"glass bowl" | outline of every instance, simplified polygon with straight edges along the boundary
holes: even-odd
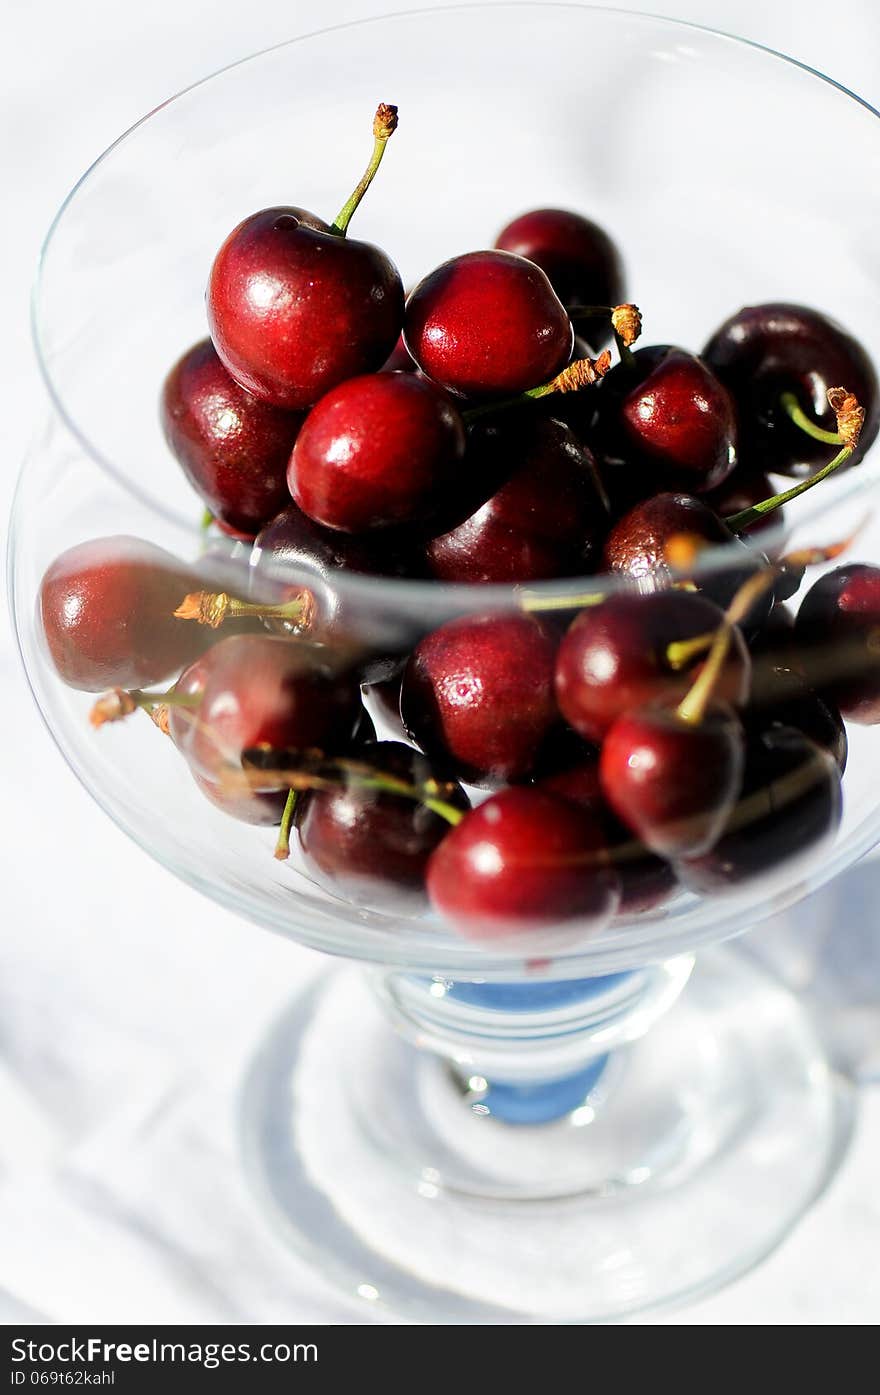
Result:
[[[880,362],[880,284],[870,168],[879,148],[875,112],[822,75],[751,44],[671,21],[572,5],[486,5],[390,17],[312,35],[236,64],[166,103],[108,149],[65,200],[44,246],[34,303],[37,349],[52,405],[21,474],[10,540],[10,596],[25,666],[39,709],[74,771],[119,826],[181,878],[262,926],[374,968],[335,970],[281,1021],[251,1072],[242,1102],[246,1156],[273,1223],[364,1307],[434,1321],[602,1320],[704,1291],[749,1267],[782,1237],[828,1178],[846,1135],[850,1103],[796,1002],[729,940],[833,878],[880,839],[871,729],[852,727],[842,823],[833,839],[717,898],[680,892],[661,905],[592,930],[568,924],[490,941],[464,938],[422,906],[388,910],[342,898],[311,879],[295,848],[288,863],[272,859],[274,831],[232,820],[204,799],[174,747],[140,716],[93,732],[87,719],[94,697],[61,684],[46,650],[35,606],[43,572],[64,549],[91,538],[130,533],[198,567],[205,588],[248,596],[303,585],[345,604],[363,633],[403,648],[446,620],[521,607],[523,588],[460,586],[340,574],[329,583],[305,569],[260,566],[247,544],[199,532],[199,503],[163,440],[156,401],[168,367],[205,332],[204,287],[213,255],[230,228],[257,207],[295,200],[327,214],[337,207],[363,157],[364,123],[379,99],[397,102],[402,120],[376,186],[358,213],[357,236],[389,250],[408,285],[449,255],[491,243],[503,222],[529,205],[581,208],[613,234],[625,254],[629,291],[645,314],[645,340],[699,345],[740,304],[782,299],[815,305],[846,324]],[[880,464],[876,451],[789,507],[785,547],[826,545],[849,536],[873,506]],[[622,588],[606,576],[530,584],[529,607],[576,606],[575,597]],[[860,560],[880,559],[880,526],[869,517],[853,547]],[[696,583],[733,565],[724,548],[696,563]]]

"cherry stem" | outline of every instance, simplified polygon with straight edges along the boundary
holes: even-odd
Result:
[[[811,489],[837,471],[853,455],[853,447],[847,444],[834,458],[829,464],[808,479],[802,481],[791,488],[758,503],[724,519],[726,526],[738,534],[758,520]]]
[[[398,123],[397,107],[382,103],[377,110],[373,124],[374,147],[370,160],[362,177],[352,194],[342,208],[331,226],[331,232],[345,238],[351,220],[366,192],[370,186],[383,158],[386,146]]]
[[[462,415],[467,424],[493,413],[524,405],[547,396],[579,391],[598,382],[611,367],[611,354],[606,350],[595,360],[588,357],[575,360],[552,379],[536,387],[512,397],[484,403],[465,411]]]
[[[177,693],[172,689],[167,692],[157,693],[137,689],[125,690],[117,687],[108,691],[95,701],[89,715],[90,724],[97,729],[109,722],[122,720],[138,709],[146,710],[159,728],[164,730],[161,710],[173,706],[196,708],[200,700],[197,695]]]
[[[687,640],[675,641],[668,645],[666,652],[667,663],[675,672],[687,667],[692,660],[708,650],[711,646],[715,637],[715,631],[699,635]]]
[[[779,573],[779,563],[765,568],[749,577],[737,590],[719,628],[714,634],[708,656],[694,683],[676,709],[680,719],[691,724],[699,724],[703,719],[726,663],[735,627],[746,618],[757,599],[773,586]]]
[[[547,597],[525,593],[520,597],[519,606],[527,612],[544,612],[583,608],[600,604],[607,599],[607,592],[592,592],[569,596],[551,596]]]
[[[777,508],[791,501],[826,479],[850,459],[857,446],[865,418],[864,408],[859,404],[855,396],[842,387],[828,389],[827,399],[837,419],[838,435],[829,439],[831,444],[844,443],[843,447],[829,463],[814,475],[789,489],[760,502],[725,519],[726,525],[734,532],[738,533]]]
[[[844,439],[839,432],[830,432],[817,425],[801,408],[796,397],[793,393],[787,392],[782,394],[780,401],[782,406],[794,424],[802,431],[815,440],[831,445],[839,446],[845,444]]]
[[[225,593],[197,592],[188,594],[174,612],[175,619],[192,620],[215,629],[220,627],[225,620],[248,617],[289,620],[302,629],[308,628],[313,618],[314,606],[314,597],[306,587],[299,594],[286,602],[274,605],[246,602]]]
[[[621,365],[626,369],[633,369],[636,365],[635,356],[630,347],[626,344],[621,336],[615,330],[614,337]]]
[[[291,788],[288,792],[274,852],[274,858],[281,861],[288,860],[290,853],[290,833],[297,800],[297,791]]]
[[[417,785],[358,761],[299,752],[258,748],[243,753],[244,772],[227,772],[221,783],[235,782],[237,776],[243,774],[249,789],[260,790],[267,781],[274,787],[287,785],[291,791],[351,786],[377,790],[410,799],[423,805],[454,826],[464,817],[464,812],[443,798],[444,791],[450,788],[431,778]],[[289,769],[278,764],[289,760],[296,763]]]
[[[209,509],[206,508],[203,512],[200,522],[200,531],[203,533],[207,533],[214,521],[214,516]]]

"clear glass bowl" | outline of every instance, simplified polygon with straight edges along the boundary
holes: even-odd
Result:
[[[125,832],[183,879],[260,924],[325,951],[382,966],[368,980],[343,970],[292,1009],[254,1067],[244,1100],[246,1148],[271,1213],[338,1283],[367,1304],[433,1320],[590,1320],[680,1298],[739,1273],[777,1242],[825,1181],[845,1134],[846,1102],[796,1004],[739,950],[707,950],[685,992],[695,950],[738,934],[832,878],[880,839],[872,730],[852,727],[841,831],[805,866],[751,882],[723,899],[687,895],[592,935],[547,935],[489,945],[463,939],[429,913],[389,915],[345,902],[271,856],[274,833],[233,821],[204,801],[172,745],[140,718],[93,733],[86,718],[93,698],[62,686],[46,655],[34,609],[41,575],[59,552],[84,539],[130,532],[191,561],[202,555],[198,502],[163,441],[156,404],[163,376],[185,347],[205,336],[204,285],[213,255],[228,230],[252,209],[293,200],[332,215],[362,162],[365,118],[381,98],[398,103],[402,120],[377,185],[358,214],[357,236],[386,248],[409,284],[448,255],[490,243],[508,218],[529,205],[581,208],[610,231],[625,252],[629,290],[645,314],[645,339],[697,346],[740,304],[783,299],[816,305],[848,326],[880,362],[880,280],[869,160],[878,147],[877,114],[828,79],[754,45],[671,21],[565,5],[516,4],[407,14],[319,33],[246,60],[170,100],[109,148],[65,200],[45,243],[34,302],[37,347],[53,407],[23,469],[12,529],[9,585],[26,672],[49,729],[84,784]],[[418,632],[450,617],[519,605],[515,591],[339,576],[339,592],[375,624]],[[880,464],[877,452],[789,508],[792,546],[845,538],[873,505]],[[248,548],[223,543],[228,589],[248,587]],[[597,589],[595,578],[533,585],[530,593],[556,597]],[[870,520],[856,544],[860,560],[880,559],[880,525]],[[729,566],[721,553],[699,565]]]

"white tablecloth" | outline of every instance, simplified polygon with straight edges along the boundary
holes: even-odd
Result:
[[[74,1321],[347,1321],[353,1314],[285,1252],[256,1211],[242,1177],[233,1125],[236,1088],[252,1050],[291,992],[322,965],[319,957],[240,923],[154,865],[112,827],[66,769],[30,704],[4,615],[0,615],[0,671],[6,776],[0,788],[0,852],[5,893],[0,968],[0,1318]],[[122,7],[110,0],[8,0],[1,53],[5,205],[0,234],[3,323],[0,352],[4,462],[0,490],[4,521],[19,459],[45,406],[27,335],[27,293],[39,239],[66,189],[107,141],[166,95],[232,58],[315,27],[387,9],[412,8],[414,0],[326,0],[318,12],[298,0],[195,0]],[[808,989],[835,1053],[864,1080],[861,1121],[852,1150],[827,1195],[771,1260],[724,1292],[662,1322],[698,1323],[850,1323],[876,1320],[880,1211],[876,1166],[880,1137],[880,1046],[880,952],[876,908],[879,869],[869,861],[797,913],[797,922],[761,934],[788,974]],[[679,0],[675,14],[781,47],[880,102],[880,19],[872,0],[769,6],[756,0]]]

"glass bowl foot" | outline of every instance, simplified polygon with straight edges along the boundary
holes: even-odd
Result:
[[[486,1082],[469,1080],[440,1058],[419,1050],[392,1031],[366,974],[349,966],[332,971],[293,1004],[273,1030],[250,1071],[242,1101],[246,1161],[272,1226],[367,1312],[424,1322],[544,1323],[606,1321],[705,1294],[753,1267],[781,1241],[833,1175],[851,1133],[853,1090],[830,1069],[811,1025],[795,998],[741,949],[725,947],[703,953],[682,996],[642,1040],[614,1052],[565,1117],[545,1124],[514,1126],[480,1112]]]

